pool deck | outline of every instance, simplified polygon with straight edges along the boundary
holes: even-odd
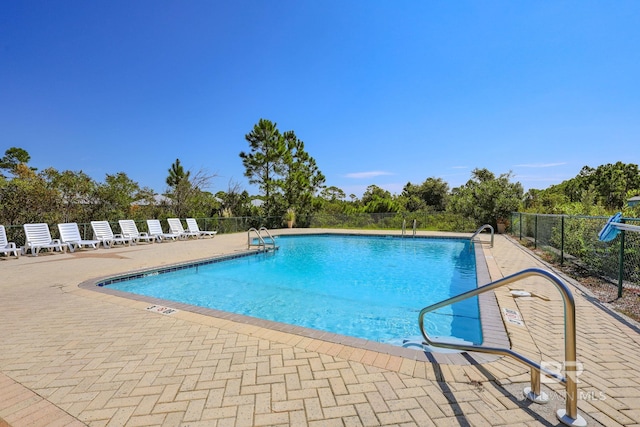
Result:
[[[183,310],[162,314],[151,299],[133,299],[80,287],[80,283],[102,277],[246,250],[246,232],[204,239],[122,247],[0,259],[0,426],[179,426],[375,426],[558,425],[554,411],[564,407],[563,386],[549,381],[542,384],[551,399],[545,406],[526,401],[522,392],[530,380],[529,369],[507,357],[466,356],[467,363],[442,358],[431,362],[359,346],[272,328],[229,316],[215,316]],[[577,320],[577,353],[580,364],[578,410],[590,425],[640,425],[640,335],[638,326],[594,301],[578,284],[565,278],[575,297]],[[563,301],[551,282],[533,277],[494,291],[500,309],[515,310],[523,321],[504,322],[513,349],[536,361],[556,363],[564,359]],[[488,272],[493,281],[529,267],[546,267],[540,260],[505,236],[496,235],[494,248],[489,247],[487,234],[482,237]],[[531,297],[512,297],[509,289],[522,289],[534,293]],[[293,230],[297,232],[328,232],[324,230]]]

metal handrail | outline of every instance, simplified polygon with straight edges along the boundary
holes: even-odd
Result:
[[[262,247],[266,250],[267,245],[271,245],[275,249],[275,240],[266,227],[260,227],[259,230],[252,226],[248,231],[248,248],[251,248],[251,246],[257,246]],[[257,245],[252,245],[251,234],[253,232],[255,233],[259,242]],[[264,230],[272,243],[267,243],[261,234]]]
[[[420,311],[418,320],[420,329],[426,344],[431,346],[466,351],[472,351],[509,356],[531,368],[531,387],[524,390],[528,398],[539,403],[548,402],[548,397],[540,391],[540,372],[557,379],[565,385],[566,395],[566,409],[559,409],[556,414],[559,421],[566,425],[577,426],[586,426],[586,421],[577,411],[576,345],[575,302],[572,293],[563,281],[553,273],[539,268],[529,268],[522,271],[424,308]],[[564,303],[565,331],[565,376],[551,371],[522,355],[510,349],[451,343],[436,341],[430,339],[424,328],[424,317],[427,313],[448,305],[449,305],[531,276],[540,276],[552,282],[561,293]]]
[[[255,232],[260,243],[258,246],[264,246],[265,244],[264,240],[255,227],[251,227],[248,231],[248,248],[249,248],[256,245],[252,245],[251,234],[251,232]]]
[[[266,233],[270,240],[273,247],[275,247],[275,240],[266,227],[262,226],[259,230],[258,232],[260,233],[264,231]],[[265,245],[268,244],[265,240]]]
[[[402,237],[405,237],[406,233],[406,219],[403,219],[402,228]],[[416,235],[416,233],[417,219],[416,221],[414,218],[412,227],[413,237],[417,236]]]
[[[489,224],[484,224],[484,225],[477,229],[470,239],[471,242],[473,242],[473,239],[480,233],[484,230],[488,228],[491,232],[491,247],[493,247],[494,241],[494,228]]]
[[[640,226],[624,223],[612,223],[612,227],[613,226],[618,229],[624,231],[631,231],[640,232]]]

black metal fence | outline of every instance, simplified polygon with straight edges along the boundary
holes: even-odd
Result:
[[[632,288],[640,291],[640,233],[629,231],[623,231],[611,242],[598,241],[598,234],[609,218],[601,217],[513,213],[510,219],[509,234],[547,252],[560,263],[571,262],[586,268],[594,274],[607,279],[618,286],[620,296],[623,288]],[[351,214],[315,215],[309,219],[308,227],[323,228],[388,229],[401,230],[404,224],[409,233],[415,220],[417,230],[472,232],[476,229],[475,223],[444,212],[421,212],[419,213]],[[200,230],[216,230],[221,234],[247,231],[252,227],[280,228],[284,225],[281,217],[236,217],[226,218],[197,218]],[[19,247],[24,245],[24,234],[22,226],[5,226],[8,240],[16,243]],[[79,224],[80,231],[84,239],[93,238],[90,223]],[[640,226],[640,218],[623,218],[626,223]],[[135,221],[140,232],[147,231],[146,221]],[[49,227],[53,238],[58,238],[58,227],[54,224]],[[120,233],[117,221],[111,223],[114,233]],[[161,222],[168,232],[168,225],[165,220]]]
[[[561,264],[568,262],[577,264],[585,268],[593,274],[606,279],[618,285],[618,295],[621,296],[623,288],[640,289],[640,233],[632,231],[623,231],[611,242],[603,242],[598,239],[598,234],[610,217],[556,215],[544,214],[512,213],[508,233],[521,240],[526,240],[536,248],[544,250],[552,256]],[[633,225],[640,225],[640,218],[622,218],[625,223]]]
[[[419,213],[364,213],[324,215],[315,215],[307,219],[308,224],[298,224],[303,227],[324,228],[386,229],[401,230],[404,223],[408,233],[415,223],[417,229],[426,230],[473,232],[476,228],[473,222],[445,212],[421,212]],[[217,230],[219,234],[239,232],[245,232],[252,227],[258,228],[264,226],[271,229],[285,226],[284,222],[281,217],[217,217],[213,218],[197,218],[200,230]],[[22,225],[5,226],[9,241],[15,242],[17,246],[23,246],[25,239]],[[91,240],[93,232],[90,223],[78,223],[79,229],[83,238]],[[147,232],[147,225],[145,220],[135,220],[139,232]],[[57,224],[48,224],[53,239],[59,238]],[[120,229],[117,221],[109,221],[114,233],[119,233]],[[160,220],[165,232],[168,231],[168,225],[165,220]]]
[[[256,227],[268,223],[265,218],[247,217],[235,217],[231,218],[201,218],[197,219],[200,230],[216,230],[220,233],[230,233],[242,231],[246,231],[252,227]],[[12,226],[5,226],[8,241],[13,242],[19,247],[25,245],[25,238],[23,226],[18,225]],[[83,239],[92,239],[93,231],[90,223],[79,223],[78,228]],[[137,227],[140,232],[148,232],[146,220],[136,220],[135,222]],[[59,238],[59,232],[56,224],[49,224],[49,229],[53,239]],[[120,228],[117,221],[109,221],[114,234],[120,233]],[[168,223],[165,221],[160,221],[164,232],[168,232]]]

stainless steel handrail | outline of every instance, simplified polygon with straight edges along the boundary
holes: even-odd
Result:
[[[263,232],[263,231],[266,233],[270,240],[273,247],[275,247],[275,240],[267,228],[263,226],[264,227],[260,227],[260,228],[258,231],[259,234]],[[269,244],[267,242],[263,240],[265,243],[265,245]]]
[[[612,223],[612,227],[613,226],[618,229],[624,231],[629,231],[640,232],[640,226],[624,223]]]
[[[257,246],[262,247],[265,251],[268,244],[274,248],[275,248],[275,240],[266,227],[261,227],[259,230],[252,226],[248,231],[248,248],[251,248],[253,246]],[[251,232],[253,232],[255,233],[259,242],[257,245],[252,244]],[[265,231],[271,242],[267,244],[261,233]]]
[[[403,219],[402,228],[402,237],[405,237],[406,233],[406,219]],[[417,222],[414,218],[412,227],[413,237],[417,236],[416,235],[416,230]]]
[[[470,239],[471,242],[473,242],[473,239],[480,233],[484,230],[488,228],[491,232],[491,247],[493,247],[494,241],[494,228],[489,224],[484,224],[484,225],[477,229]]]
[[[255,232],[257,236],[258,241],[260,242],[258,246],[264,246],[265,244],[264,240],[255,227],[251,227],[248,231],[248,239],[247,244],[248,242],[248,248],[251,248],[251,246],[257,246],[252,244],[251,235],[252,232]]]
[[[426,344],[431,346],[466,351],[471,351],[502,355],[511,357],[531,368],[531,387],[524,390],[528,398],[540,403],[548,402],[548,397],[540,389],[540,372],[557,379],[565,385],[566,395],[566,409],[559,409],[556,414],[559,421],[566,425],[575,426],[586,426],[586,420],[577,413],[576,343],[575,301],[571,292],[564,282],[556,275],[548,271],[538,268],[529,268],[522,271],[424,308],[420,311],[418,320],[420,329]],[[551,371],[522,355],[510,349],[451,343],[436,341],[430,339],[424,328],[424,317],[427,313],[448,305],[449,305],[531,276],[540,276],[552,282],[562,295],[564,303],[565,331],[565,376]]]

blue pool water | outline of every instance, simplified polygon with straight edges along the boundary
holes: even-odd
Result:
[[[280,250],[273,253],[241,257],[221,262],[113,283],[108,286],[120,290],[200,306],[376,341],[402,345],[403,341],[419,339],[418,313],[423,307],[476,287],[475,257],[468,240],[331,235],[287,236],[275,238]],[[429,314],[426,318],[426,329],[430,336],[451,337],[475,343],[482,341],[477,298],[472,298]]]

